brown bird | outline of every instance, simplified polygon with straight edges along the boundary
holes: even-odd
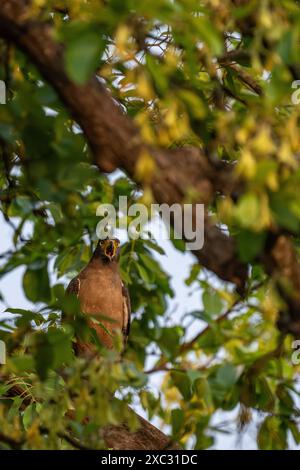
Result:
[[[107,239],[99,241],[90,261],[84,269],[69,284],[66,292],[69,294],[75,294],[79,299],[82,312],[99,319],[99,323],[92,320],[88,323],[96,332],[102,344],[110,349],[113,348],[113,337],[118,331],[122,333],[125,346],[129,334],[131,309],[129,294],[127,289],[123,283],[120,274],[118,261],[120,241],[117,239]],[[92,345],[83,343],[77,339],[75,351],[79,355],[84,354],[86,355],[93,354],[94,349]]]

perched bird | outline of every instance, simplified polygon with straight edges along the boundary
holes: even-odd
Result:
[[[110,349],[113,347],[113,336],[118,332],[122,333],[125,346],[129,334],[131,309],[129,294],[127,289],[123,283],[120,275],[118,262],[120,241],[116,238],[112,239],[109,238],[99,241],[90,261],[87,265],[69,284],[66,292],[77,296],[80,302],[81,309],[84,314],[90,315],[99,320],[100,324],[92,320],[88,323],[95,330],[102,344]],[[74,351],[79,355],[93,353],[93,345],[82,343],[78,338]]]

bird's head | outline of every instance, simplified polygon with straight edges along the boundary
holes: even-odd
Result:
[[[116,257],[118,253],[120,244],[120,241],[116,238],[107,238],[103,240],[100,240],[98,245],[100,249],[100,253],[102,257],[104,260],[113,261]]]

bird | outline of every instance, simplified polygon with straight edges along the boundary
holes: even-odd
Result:
[[[84,269],[74,278],[70,282],[66,290],[66,295],[75,294],[79,300],[82,313],[99,320],[99,322],[92,319],[88,321],[89,326],[94,329],[101,343],[108,349],[113,349],[114,345],[114,336],[120,332],[122,336],[124,349],[130,332],[131,310],[130,298],[128,290],[121,278],[119,266],[119,255],[120,241],[116,238],[109,238],[99,240],[90,260]],[[81,355],[88,356],[94,355],[96,349],[93,345],[84,343],[77,337],[74,347],[77,356]]]

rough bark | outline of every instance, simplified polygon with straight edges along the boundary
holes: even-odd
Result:
[[[173,442],[163,433],[154,426],[138,415],[140,423],[140,427],[135,433],[130,433],[127,426],[125,424],[120,426],[110,426],[105,428],[103,436],[107,447],[116,450],[179,450],[180,448],[177,444]]]

